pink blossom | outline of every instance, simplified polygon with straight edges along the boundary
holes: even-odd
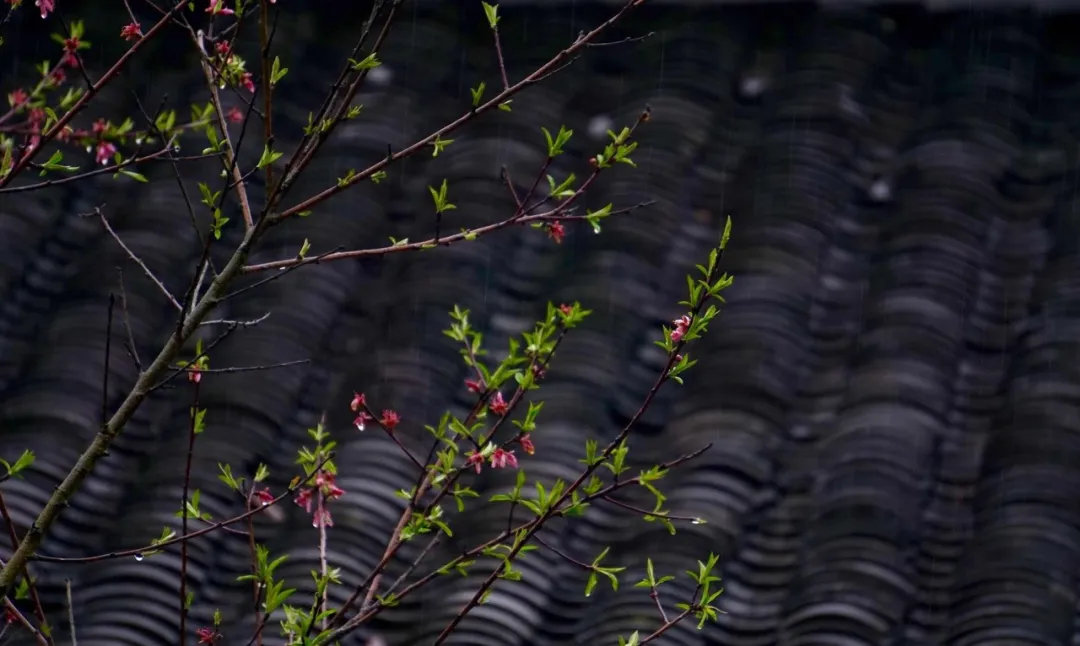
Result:
[[[467,454],[466,465],[468,467],[473,467],[477,473],[480,473],[484,460],[484,456],[479,452],[475,451],[471,451]]]
[[[262,505],[269,505],[274,501],[274,497],[269,488],[265,488],[254,492],[255,498],[259,500]]]
[[[380,423],[388,432],[392,432],[399,423],[400,421],[400,416],[395,411],[387,409],[383,411]]]
[[[494,468],[517,467],[518,463],[513,451],[508,451],[501,449],[496,449],[491,458],[491,466]]]
[[[549,224],[545,227],[550,238],[558,244],[561,244],[565,235],[565,228],[561,223],[556,221]]]
[[[320,471],[316,477],[316,485],[325,499],[332,500],[340,497],[345,494],[345,491],[338,487],[335,483],[335,475],[325,471]]]
[[[502,416],[506,414],[509,410],[509,405],[505,400],[501,392],[497,391],[491,400],[489,407],[492,413]]]
[[[55,0],[36,0],[35,4],[40,10],[42,19],[46,18],[48,14],[55,10]]]
[[[692,321],[689,315],[685,315],[673,321],[674,328],[671,333],[671,338],[672,342],[677,343],[684,337]]]
[[[320,506],[313,516],[313,527],[333,527],[334,523],[330,512],[325,508]]]
[[[117,149],[115,145],[109,142],[102,142],[97,145],[95,154],[95,158],[98,163],[106,166],[117,151]],[[193,382],[197,383],[200,379],[199,374],[197,371],[190,373],[188,375],[194,375]]]
[[[233,9],[228,8],[224,6],[224,0],[209,0],[209,3],[206,12],[215,15],[223,14],[224,15],[231,15],[235,13]]]
[[[124,40],[136,40],[142,36],[140,25],[136,22],[132,22],[122,27],[120,34]]]
[[[535,447],[528,435],[522,435],[518,440],[519,444],[526,453],[530,455],[533,455],[535,451]]]
[[[485,388],[482,380],[469,380],[465,380],[465,384],[468,390],[473,393],[480,394],[484,392]]]
[[[305,488],[299,492],[294,501],[299,506],[303,507],[307,513],[311,513],[312,495],[312,490]]]
[[[28,101],[29,97],[24,89],[18,88],[8,94],[8,99],[9,105],[13,108],[17,108]]]

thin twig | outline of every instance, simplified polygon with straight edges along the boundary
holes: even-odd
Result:
[[[169,141],[166,148],[150,154],[140,157],[135,156],[120,163],[65,177],[50,179],[31,184],[4,188],[0,188],[0,194],[9,194],[40,190],[71,183],[110,173],[115,173],[126,167],[149,161],[156,161],[168,155],[172,151],[173,142]],[[215,155],[200,155],[195,158],[211,157]]]
[[[537,534],[533,537],[538,543],[573,565],[581,569],[588,571],[592,571],[595,569],[592,565],[573,558],[547,542]]]
[[[200,382],[194,381],[191,407],[189,413],[189,429],[181,503],[181,535],[187,535],[189,517],[188,502],[195,441],[197,434],[198,410]],[[187,634],[186,627],[188,611],[187,594],[187,579],[188,545],[186,540],[181,545],[180,579],[179,588],[180,617],[179,640],[180,646],[185,646]]]
[[[286,167],[280,183],[271,194],[266,209],[271,209],[286,195],[296,179],[310,163],[321,147],[329,138],[346,115],[349,107],[367,79],[370,69],[360,69],[340,100],[337,100],[341,87],[348,75],[353,70],[351,61],[343,70],[326,98],[318,116],[313,122],[325,125],[304,136]],[[389,34],[403,0],[393,0],[393,3],[371,50],[371,55],[376,57]],[[359,53],[379,12],[380,12],[386,0],[377,0],[373,5],[370,15],[363,27],[360,37],[353,50],[350,60],[360,60]]]
[[[9,613],[14,616],[16,621],[26,629],[35,639],[38,643],[47,646],[49,643],[41,632],[29,620],[25,615],[21,613],[10,598],[4,596],[5,613]],[[7,627],[7,622],[5,622],[5,630]]]
[[[262,607],[261,600],[263,584],[258,576],[259,569],[258,562],[258,553],[254,525],[254,516],[247,517],[248,539],[248,546],[250,558],[253,590],[253,610],[256,622],[256,630],[248,644],[250,646],[253,642],[257,642],[258,646],[262,646],[262,632],[267,617],[262,615]],[[246,497],[246,505],[249,509],[253,507],[255,490],[253,482]]]
[[[108,421],[109,382],[111,351],[111,344],[115,298],[114,294],[110,293],[109,297],[107,313],[107,322],[105,336],[105,352],[103,362],[103,384],[101,394],[101,418],[100,422],[103,427]]]
[[[310,363],[310,359],[302,359],[269,364],[250,366],[219,368],[210,368],[204,369],[187,366],[178,367],[181,372],[205,374],[225,374],[262,371],[307,364]]]
[[[123,279],[123,272],[122,267],[117,266],[118,278],[124,325],[127,335],[127,339],[125,343],[128,352],[134,362],[138,372],[142,373],[142,366],[134,339],[130,318],[126,291]]]
[[[29,565],[25,565],[22,573],[25,580],[34,612],[38,619],[40,626],[44,627],[48,623],[41,603],[36,584],[33,578]],[[10,514],[3,495],[0,491],[0,509],[13,550],[20,543],[16,533],[13,519]],[[52,637],[42,632],[43,641],[50,646],[54,646]]]
[[[383,247],[346,251],[331,251],[318,256],[301,259],[294,258],[244,266],[241,274],[247,274],[276,269],[284,269],[339,260],[383,255],[428,249],[436,245],[435,239],[427,239],[419,242],[393,245]],[[585,220],[587,216],[558,215],[566,210],[563,204],[555,209],[543,213],[513,218],[440,238],[437,244],[445,246],[450,244],[473,240],[480,236],[512,226],[518,226],[535,222],[543,222],[565,220]],[[612,210],[608,216],[622,215],[652,204],[651,200],[628,207]],[[248,287],[231,294],[229,298],[243,291],[248,291]]]
[[[94,208],[93,214],[98,215],[106,230],[126,253],[130,259],[134,261],[143,271],[146,276],[150,278],[169,301],[178,311],[183,312],[183,309],[178,301],[172,295],[167,288],[153,273],[149,268],[123,241],[112,228],[104,214],[101,206]]]
[[[609,496],[602,496],[601,499],[622,508],[640,515],[649,515],[670,520],[678,520],[692,522],[700,522],[700,518],[693,516],[684,516],[665,513],[659,513],[627,504],[620,501]]]
[[[221,133],[221,138],[224,148],[226,165],[232,169],[232,178],[236,185],[236,190],[246,231],[251,231],[254,225],[252,212],[243,178],[238,163],[237,156],[228,131],[228,123],[218,90],[218,85],[214,77],[205,47],[202,32],[192,34],[200,59],[200,63],[209,92],[212,105],[218,122],[217,126]]]
[[[593,48],[605,47],[628,44],[643,41],[655,35],[655,32],[650,32],[639,36],[629,36],[619,40],[613,41],[589,43],[588,47]]]
[[[510,86],[503,53],[501,45],[500,33],[497,24],[492,27],[494,42],[497,60],[501,78],[503,91],[509,90]]]
[[[315,206],[352,185],[368,178],[390,164],[429,146],[433,141],[456,130],[481,114],[497,108],[518,93],[541,80],[585,47],[591,41],[617,21],[633,6],[640,3],[640,0],[631,0],[607,20],[589,32],[581,36],[573,43],[527,77],[501,92],[490,100],[470,110],[452,122],[438,129],[407,147],[375,163],[346,180],[341,181],[330,187],[274,216],[270,216],[271,222],[275,223],[302,212],[310,210]]]
[[[66,598],[68,609],[68,617],[71,646],[77,646],[76,627],[72,594],[72,589],[71,580],[67,579],[65,583],[66,594]]]
[[[248,327],[257,325],[268,319],[272,313],[269,312],[256,319],[243,320],[218,319],[203,321],[199,326],[223,325],[239,327]]]
[[[127,557],[141,557],[147,552],[159,551],[167,547],[185,542],[208,534],[221,528],[241,522],[275,505],[293,495],[303,487],[304,480],[298,478],[296,483],[288,488],[284,493],[263,504],[253,506],[243,513],[229,519],[210,524],[204,528],[193,531],[189,534],[174,537],[167,540],[133,549],[124,550],[87,557],[52,557],[33,554],[27,560],[34,561],[56,563],[91,563]],[[334,456],[328,455],[316,467],[320,467]]]

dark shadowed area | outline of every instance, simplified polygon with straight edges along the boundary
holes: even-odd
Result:
[[[314,253],[432,235],[430,186],[447,179],[456,209],[443,217],[450,230],[494,222],[514,212],[500,167],[526,190],[547,153],[539,128],[573,127],[575,135],[552,174],[585,173],[587,157],[650,104],[635,162],[603,176],[587,205],[656,203],[604,224],[602,235],[574,225],[561,246],[532,228],[515,228],[447,249],[305,268],[235,299],[211,318],[268,320],[231,336],[212,354],[212,368],[311,359],[309,366],[207,377],[201,387],[208,429],[198,440],[192,483],[215,520],[241,514],[243,505],[217,478],[219,461],[244,474],[266,461],[276,492],[295,474],[295,452],[325,410],[338,447],[339,485],[329,559],[354,585],[375,564],[405,502],[394,493],[415,483],[416,468],[383,434],[355,430],[348,404],[354,390],[402,414],[402,440],[422,454],[428,445],[423,426],[471,405],[457,346],[442,334],[453,304],[468,308],[493,348],[532,324],[548,302],[580,301],[595,314],[563,344],[538,397],[546,402],[525,468],[531,477],[573,479],[587,438],[611,438],[634,412],[660,369],[659,327],[679,315],[687,271],[715,244],[727,214],[735,226],[724,269],[737,277],[683,387],[668,385],[630,440],[632,460],[642,468],[713,443],[712,449],[662,482],[671,513],[703,517],[706,524],[680,523],[676,535],[605,505],[541,535],[564,552],[587,563],[610,544],[610,563],[628,566],[623,586],[583,596],[587,573],[541,549],[521,559],[522,583],[502,583],[447,644],[614,645],[618,636],[659,625],[648,591],[632,587],[651,555],[659,573],[680,573],[711,551],[721,555],[725,616],[700,632],[685,623],[655,644],[781,646],[1079,645],[1080,542],[1080,20],[1032,11],[931,13],[915,7],[824,12],[810,7],[711,7],[662,4],[634,13],[605,40],[653,34],[639,43],[592,48],[568,69],[459,133],[448,149],[391,166],[386,182],[358,186],[269,234],[252,262],[292,257],[305,237]],[[77,216],[103,204],[115,230],[176,294],[186,287],[200,250],[171,167],[146,164],[149,185],[106,176],[39,192],[0,196],[0,455],[33,448],[39,460],[26,478],[2,485],[17,527],[23,532],[101,424],[107,306],[122,267],[128,316],[144,362],[175,327],[174,311],[95,219]],[[496,61],[478,2],[408,4],[360,98],[364,115],[341,129],[293,193],[299,200],[439,127],[467,109],[471,86],[499,83]],[[180,387],[154,393],[56,524],[42,554],[81,557],[143,545],[177,522],[191,391]],[[79,646],[147,646],[176,643],[178,552],[149,557],[35,566],[48,609],[63,617],[66,578],[72,580]],[[280,150],[290,150],[331,83],[367,3],[354,9],[283,0],[276,47],[290,71],[276,97]],[[221,608],[225,644],[244,646],[252,630],[247,542],[224,532],[190,543],[193,630]],[[504,8],[503,39],[511,78],[524,76],[612,12],[611,4],[516,2]],[[170,101],[184,114],[207,94],[178,40],[159,43],[98,101],[94,114],[138,114]],[[445,576],[343,643],[360,645],[377,634],[390,645],[429,644],[470,597],[493,561],[468,578]],[[304,511],[289,503],[256,524],[273,554],[292,555],[277,573],[307,592],[318,564],[317,533]],[[30,11],[0,50],[0,87],[6,91],[30,65],[56,52]],[[456,532],[432,556],[434,567],[506,527],[505,509],[476,507],[450,523]],[[109,361],[108,406],[115,407],[138,374],[116,322]],[[92,70],[99,74],[119,50],[90,23]],[[486,471],[475,486],[485,497],[513,486],[514,472]],[[185,166],[184,191],[218,177],[210,163]],[[222,237],[231,249],[243,234],[237,212]],[[252,132],[240,146],[251,163],[262,148]],[[625,501],[650,506],[644,490]],[[687,593],[683,577],[666,594]],[[265,644],[282,644],[273,625]],[[351,589],[331,591],[339,605]]]

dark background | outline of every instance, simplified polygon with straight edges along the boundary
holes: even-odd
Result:
[[[728,8],[659,3],[636,12],[604,39],[653,34],[638,44],[592,49],[565,72],[463,130],[438,158],[419,156],[393,167],[383,185],[362,184],[269,236],[254,261],[291,257],[306,237],[314,250],[367,247],[433,232],[427,186],[450,180],[452,228],[495,222],[513,210],[498,170],[505,164],[518,184],[529,184],[545,153],[539,127],[571,126],[576,135],[554,174],[582,173],[607,128],[631,123],[648,102],[654,117],[641,132],[637,168],[604,174],[588,205],[656,200],[656,206],[605,223],[602,236],[574,226],[560,247],[533,229],[507,231],[444,250],[308,268],[232,301],[213,317],[269,320],[232,336],[212,357],[215,368],[311,358],[309,367],[208,377],[201,388],[209,429],[198,440],[194,478],[205,510],[222,519],[243,510],[216,478],[218,461],[244,474],[267,461],[276,492],[292,477],[296,450],[325,409],[337,440],[344,498],[335,503],[330,559],[353,584],[375,563],[403,504],[393,492],[413,482],[412,466],[386,438],[353,430],[347,404],[354,389],[402,413],[404,440],[421,445],[424,424],[469,404],[457,348],[440,332],[454,303],[468,308],[494,348],[541,315],[545,302],[579,300],[596,313],[565,342],[545,384],[536,456],[521,461],[531,477],[572,479],[586,438],[610,438],[635,411],[656,374],[658,326],[678,315],[685,274],[716,241],[724,216],[731,214],[735,233],[723,267],[737,277],[683,387],[667,386],[631,438],[632,460],[644,467],[714,442],[711,451],[662,482],[672,514],[703,516],[707,525],[680,524],[678,535],[604,507],[543,534],[567,553],[589,562],[608,544],[612,560],[628,567],[621,590],[583,597],[586,574],[542,549],[522,559],[523,583],[501,585],[450,641],[456,644],[615,644],[617,635],[658,625],[648,594],[633,587],[650,555],[659,572],[677,574],[711,551],[721,555],[725,616],[701,632],[682,625],[657,644],[803,645],[1077,645],[1077,569],[1080,565],[1080,229],[1077,198],[1080,55],[1076,17],[1023,10],[930,13],[915,5],[839,11],[792,5]],[[110,178],[0,199],[0,449],[6,458],[32,447],[40,459],[27,478],[3,485],[17,527],[25,529],[100,422],[107,303],[122,267],[131,324],[145,362],[173,327],[173,312],[95,220],[75,216],[103,203],[114,227],[174,292],[182,291],[199,252],[171,169],[147,164],[148,186]],[[479,3],[409,3],[381,56],[385,64],[363,91],[364,114],[327,146],[294,195],[307,196],[461,114],[472,86],[499,78]],[[44,554],[82,557],[145,544],[172,523],[179,503],[191,390],[183,386],[151,396],[56,525]],[[80,645],[175,644],[178,554],[35,568],[54,616],[62,617],[64,581],[71,578]],[[283,150],[318,105],[368,6],[282,2],[277,49],[290,71],[277,98]],[[251,629],[245,540],[217,532],[190,544],[195,626],[222,609],[226,644],[245,644]],[[512,78],[527,74],[612,11],[611,4],[516,2],[501,28]],[[97,113],[138,115],[135,95],[152,111],[167,97],[181,112],[206,95],[178,36],[149,50],[98,103]],[[470,578],[444,578],[383,617],[352,643],[380,634],[390,645],[428,643],[468,599],[490,564]],[[318,562],[316,529],[290,504],[284,516],[261,518],[258,536],[277,554],[292,554],[278,572],[306,591]],[[0,88],[8,92],[34,62],[57,53],[33,11],[22,11],[0,50]],[[506,514],[475,506],[431,563],[504,528]],[[89,23],[94,73],[116,58],[119,18],[103,8]],[[110,360],[110,405],[117,405],[136,374],[116,325]],[[491,471],[476,484],[487,495],[512,485],[513,473]],[[185,167],[185,188],[217,178],[213,166]],[[670,603],[689,591],[682,577],[665,594]],[[242,148],[253,156],[262,146],[249,134]],[[232,225],[222,241],[235,244],[241,233]]]

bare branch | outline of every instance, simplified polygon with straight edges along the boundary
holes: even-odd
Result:
[[[118,266],[117,268],[122,310],[127,337],[125,344],[126,349],[134,362],[138,372],[142,373],[142,366],[134,339],[129,313],[126,291],[123,279],[123,273],[122,268]],[[103,414],[103,421],[105,419]]]
[[[182,313],[183,309],[178,301],[172,295],[167,288],[153,273],[149,268],[123,241],[112,228],[104,214],[101,206],[94,208],[93,214],[99,217],[106,230],[127,254],[129,258],[135,262],[159,289],[176,309]]]

